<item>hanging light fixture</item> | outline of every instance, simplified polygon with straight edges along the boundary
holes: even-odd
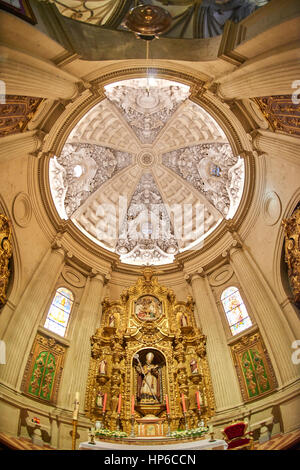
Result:
[[[168,30],[172,22],[172,17],[169,12],[161,7],[152,5],[139,5],[130,9],[123,22],[123,26],[134,33],[139,38],[149,41],[159,37],[162,34]]]
[[[122,24],[127,29],[134,33],[138,39],[142,39],[146,41],[146,60],[148,64],[150,51],[149,50],[150,40],[158,39],[160,35],[167,31],[171,25],[172,21],[172,17],[169,12],[161,7],[152,5],[140,5],[132,8],[126,16]],[[149,77],[148,68],[147,69],[147,93],[150,94],[150,81],[151,77]]]

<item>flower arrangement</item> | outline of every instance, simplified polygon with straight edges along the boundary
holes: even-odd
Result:
[[[101,438],[107,437],[112,438],[124,438],[128,436],[126,432],[114,430],[115,431],[111,431],[108,429],[100,429],[95,431],[95,436]]]
[[[208,432],[208,428],[204,426],[200,426],[200,427],[188,430],[179,430],[171,432],[170,437],[177,438],[177,439],[182,438],[193,438],[200,437],[204,434]]]

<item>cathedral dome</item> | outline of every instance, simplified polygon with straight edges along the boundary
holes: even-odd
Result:
[[[105,85],[105,98],[86,113],[75,126],[69,135],[60,154],[50,159],[49,174],[51,193],[60,219],[69,219],[90,239],[104,248],[119,255],[121,262],[128,264],[165,264],[172,263],[176,254],[201,247],[206,237],[214,231],[222,221],[234,218],[242,196],[244,183],[244,160],[234,153],[222,128],[208,112],[190,99],[190,86],[160,78],[135,78]]]

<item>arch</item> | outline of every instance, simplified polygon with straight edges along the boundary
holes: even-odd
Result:
[[[64,337],[68,326],[69,320],[73,305],[74,301],[74,295],[72,291],[66,287],[62,286],[57,289],[54,296],[47,314],[47,317],[45,322],[44,327],[57,334]]]
[[[233,336],[243,331],[252,326],[252,322],[249,316],[248,312],[241,295],[238,287],[234,286],[229,286],[222,292],[221,296],[221,300],[230,329]]]

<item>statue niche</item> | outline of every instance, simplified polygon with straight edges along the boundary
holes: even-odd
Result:
[[[165,360],[163,355],[158,350],[152,349],[144,349],[134,354],[133,359],[134,383],[134,388],[136,397],[137,407],[142,415],[148,414],[150,412],[156,415],[156,411],[161,411],[163,403],[165,377]]]

